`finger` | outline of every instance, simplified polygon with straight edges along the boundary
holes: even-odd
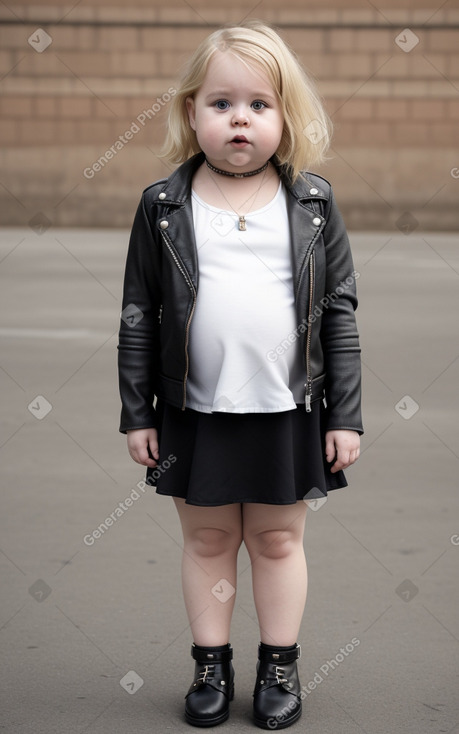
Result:
[[[325,451],[326,459],[329,463],[332,462],[335,457],[336,451],[335,444],[333,438],[329,437],[326,438],[325,447]]]
[[[337,455],[337,459],[333,466],[330,470],[334,473],[338,471],[346,468],[349,464],[349,451],[342,449],[338,449]]]
[[[149,445],[150,453],[150,458],[153,457],[155,461],[159,461],[159,447],[157,442],[153,442],[151,441]]]
[[[355,463],[359,457],[359,451],[360,450],[356,449],[352,452],[351,457],[351,463]]]
[[[143,446],[134,450],[132,455],[134,460],[138,463],[145,466],[152,468],[156,466],[156,461],[149,456],[147,446]]]

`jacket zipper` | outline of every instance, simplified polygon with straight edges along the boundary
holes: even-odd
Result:
[[[185,280],[192,294],[193,302],[191,310],[187,321],[185,335],[185,355],[186,367],[183,382],[183,393],[182,410],[185,410],[186,402],[186,385],[189,368],[188,343],[189,339],[189,332],[191,320],[194,313],[196,302],[196,292],[194,287],[188,276],[182,267],[167,237],[164,232],[160,232],[165,242],[167,247],[170,252],[175,263]]]
[[[310,280],[309,295],[308,318],[308,327],[306,343],[306,381],[305,404],[306,412],[311,412],[312,386],[312,380],[310,368],[310,350],[311,346],[312,316],[313,295],[314,287],[314,251],[312,251],[310,255],[309,264],[309,272]]]

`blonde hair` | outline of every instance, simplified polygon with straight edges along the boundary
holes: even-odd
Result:
[[[312,78],[301,66],[295,54],[270,26],[255,20],[249,20],[239,25],[220,28],[202,41],[186,65],[177,94],[172,99],[169,110],[167,134],[161,156],[174,163],[182,163],[201,150],[194,131],[190,126],[186,106],[186,97],[194,97],[203,83],[210,60],[216,51],[230,51],[242,61],[258,64],[267,75],[279,101],[284,119],[284,127],[280,143],[275,155],[279,165],[283,165],[293,183],[302,169],[317,165],[323,161],[330,142],[332,126]]]

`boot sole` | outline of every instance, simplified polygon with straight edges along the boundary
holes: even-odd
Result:
[[[283,729],[287,728],[296,722],[301,717],[302,713],[302,707],[300,707],[296,713],[286,721],[277,721],[276,717],[270,717],[269,719],[265,720],[258,719],[254,716],[254,723],[260,728],[269,730],[273,731],[274,730]],[[268,724],[269,721],[272,724]]]
[[[192,716],[185,711],[185,719],[187,723],[193,726],[198,727],[205,728],[215,726],[219,724],[224,723],[229,717],[229,707],[225,712],[218,717],[202,719],[201,718]],[[234,687],[233,687],[229,696],[229,701],[232,701],[234,697]]]

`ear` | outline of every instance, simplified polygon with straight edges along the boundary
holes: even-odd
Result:
[[[187,97],[185,101],[186,103],[186,107],[191,128],[195,131],[196,130],[195,115],[195,100],[191,97]]]

